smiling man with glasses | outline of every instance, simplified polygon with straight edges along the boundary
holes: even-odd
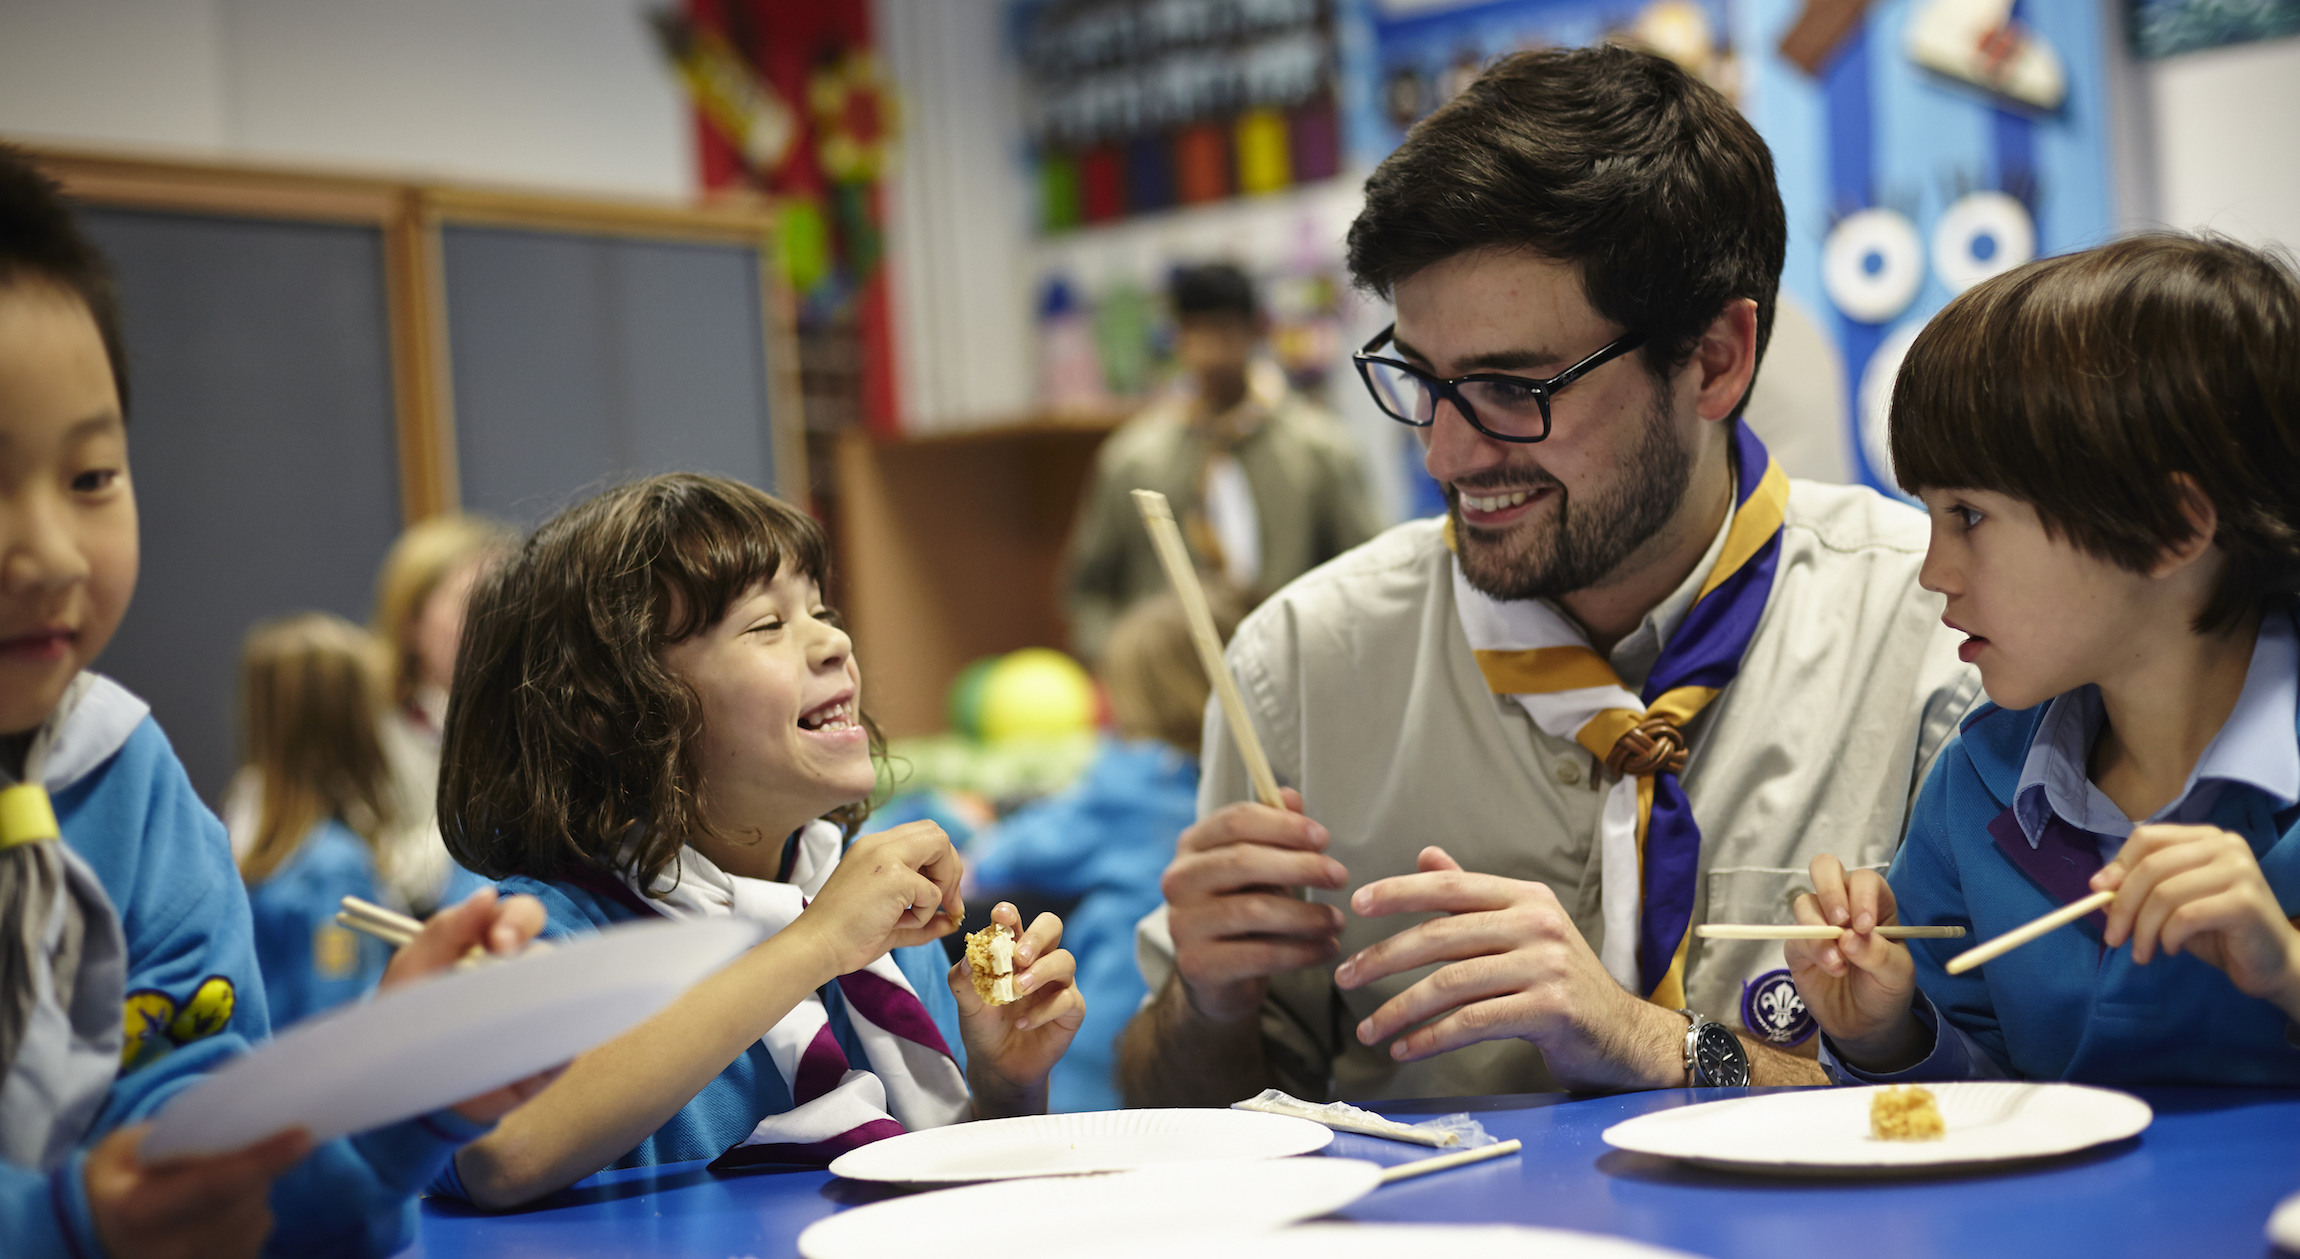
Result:
[[[1913,789],[1977,688],[1916,574],[1928,539],[1923,515],[1865,489],[1789,481],[1740,418],[1771,327],[1787,229],[1768,150],[1728,101],[1663,59],[1606,48],[1513,54],[1419,126],[1371,177],[1348,244],[1356,280],[1394,303],[1397,322],[1355,356],[1360,377],[1385,414],[1418,429],[1447,517],[1401,525],[1280,590],[1237,631],[1229,657],[1293,809],[1255,805],[1227,732],[1208,731],[1200,812],[1162,881],[1168,905],[1141,925],[1140,953],[1155,996],[1126,1031],[1121,1082],[1137,1104],[1222,1104],[1274,1085],[1306,1097],[1372,1098],[1712,1084],[1823,1082],[1778,943],[1694,939],[1694,923],[1781,922],[1814,854],[1881,866],[1899,841]]]

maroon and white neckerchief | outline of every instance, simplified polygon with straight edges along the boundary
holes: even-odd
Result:
[[[906,1131],[947,1125],[967,1118],[971,1103],[964,1076],[915,989],[890,955],[883,954],[863,968],[834,980],[852,1030],[867,1058],[858,1068],[841,1047],[821,991],[811,993],[761,1039],[796,1103],[793,1109],[762,1119],[749,1136],[724,1152],[712,1166],[796,1165],[820,1167],[850,1149]],[[801,830],[786,882],[728,874],[690,846],[681,849],[676,872],[665,871],[649,903],[667,916],[679,919],[737,914],[762,922],[774,933],[793,922],[836,867],[842,847],[839,827],[817,820]]]

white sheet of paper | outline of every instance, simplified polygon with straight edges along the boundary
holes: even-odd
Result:
[[[514,959],[453,972],[397,988],[307,1021],[206,1076],[166,1105],[140,1149],[143,1159],[227,1152],[299,1125],[321,1142],[418,1116],[554,1066],[635,1026],[762,938],[762,928],[746,918],[717,918],[686,922],[639,922],[616,926]]]

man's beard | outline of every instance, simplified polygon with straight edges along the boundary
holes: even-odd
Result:
[[[1599,585],[1667,524],[1683,501],[1692,476],[1693,455],[1674,438],[1664,391],[1657,390],[1654,405],[1648,410],[1637,445],[1628,453],[1613,484],[1593,491],[1585,504],[1577,504],[1554,477],[1542,471],[1503,470],[1447,485],[1445,491],[1464,573],[1472,588],[1500,600],[1554,598]],[[1515,554],[1506,550],[1507,543],[1466,526],[1460,516],[1459,494],[1506,486],[1517,488],[1553,487],[1558,506],[1552,523]]]

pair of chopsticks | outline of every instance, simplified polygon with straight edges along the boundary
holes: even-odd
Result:
[[[1249,774],[1258,801],[1273,808],[1284,808],[1278,784],[1224,657],[1222,645],[1204,591],[1166,496],[1156,491],[1136,489],[1131,492],[1166,575],[1184,609],[1203,668],[1218,697],[1227,724]]]
[[[422,929],[421,921],[357,897],[348,895],[341,898],[340,908],[334,919],[338,925],[365,933],[397,948],[404,947],[415,939]]]
[[[334,918],[338,925],[370,935],[397,949],[407,946],[421,932],[423,925],[419,920],[357,897],[348,895],[341,898],[339,911]],[[457,970],[508,959],[497,957],[482,945],[475,944],[454,964]],[[530,948],[541,948],[541,941],[530,943]]]
[[[2101,909],[2116,899],[2114,889],[2093,893],[1955,956],[1944,965],[1949,974],[1962,974],[2038,938]],[[1830,939],[1839,935],[1839,927],[1795,925],[1771,926],[1705,924],[1695,928],[1695,933],[1705,938],[1740,939]],[[1890,939],[1925,938],[1961,938],[1967,933],[1964,927],[1910,927],[1888,926],[1875,929],[1875,934]]]

